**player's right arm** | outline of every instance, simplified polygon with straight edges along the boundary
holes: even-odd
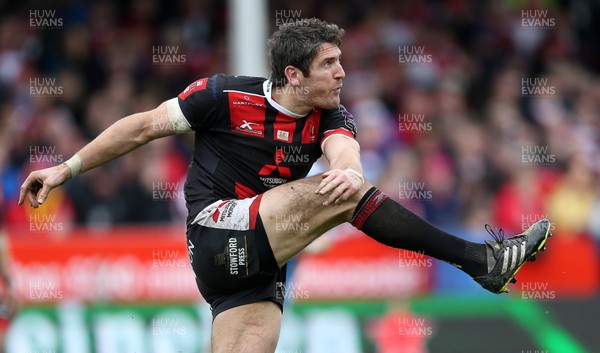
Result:
[[[20,188],[19,205],[22,205],[26,198],[32,207],[36,208],[46,200],[50,191],[78,174],[102,165],[119,157],[155,139],[180,133],[191,131],[189,124],[183,117],[176,98],[163,103],[153,110],[130,115],[117,121],[109,127],[66,162],[56,166],[31,172]]]

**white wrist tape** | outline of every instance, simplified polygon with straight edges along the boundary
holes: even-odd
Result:
[[[68,160],[63,163],[69,168],[69,169],[71,173],[71,178],[73,178],[81,173],[82,169],[82,164],[81,159],[78,154],[76,154]]]
[[[354,174],[360,179],[362,184],[364,184],[364,177],[357,171],[353,169],[349,168],[345,169],[346,170],[344,171],[348,173]]]

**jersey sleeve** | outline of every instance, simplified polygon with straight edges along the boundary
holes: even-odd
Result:
[[[341,135],[351,139],[355,139],[357,135],[357,131],[355,121],[353,115],[349,112],[346,109],[343,105],[339,105],[338,108],[324,111],[321,121],[321,125],[319,135],[321,150],[324,142],[330,137],[334,135]]]
[[[194,82],[178,95],[178,102],[182,112],[193,131],[204,130],[208,130],[215,125],[217,116],[218,92],[219,84],[222,79],[219,75],[215,75],[209,78],[202,78]]]

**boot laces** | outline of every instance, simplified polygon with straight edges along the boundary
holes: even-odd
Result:
[[[498,244],[502,244],[505,239],[504,232],[502,228],[498,229],[497,233],[489,224],[485,224],[485,228],[486,230]]]

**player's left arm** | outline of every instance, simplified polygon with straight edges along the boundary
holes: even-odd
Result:
[[[332,203],[338,204],[345,201],[358,191],[364,183],[363,172],[362,165],[360,161],[360,146],[356,140],[344,135],[339,134],[328,137],[323,143],[322,148],[323,152],[329,163],[331,169],[323,174],[323,179],[315,192],[322,195],[329,194],[328,198],[324,201],[323,205],[326,206]]]

